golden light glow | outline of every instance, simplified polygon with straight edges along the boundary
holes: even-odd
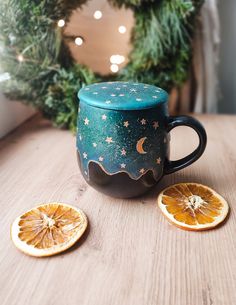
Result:
[[[65,25],[65,21],[62,19],[60,19],[57,24],[58,24],[58,27],[64,27]]]
[[[22,54],[21,54],[17,56],[17,60],[20,62],[23,62],[24,60],[24,58]]]
[[[97,20],[102,18],[102,12],[98,10],[96,12],[95,10],[93,17],[94,15],[95,20],[96,18]]]
[[[81,46],[83,43],[84,42],[82,38],[81,37],[77,37],[76,39],[75,37],[75,43],[77,46]]]
[[[110,66],[110,70],[114,73],[117,73],[119,70],[119,68],[117,64],[113,64]]]
[[[123,25],[121,25],[121,27],[120,25],[118,29],[119,33],[123,34],[126,33],[126,29],[127,30],[125,26]]]
[[[113,64],[118,64],[118,65],[124,62],[125,61],[125,57],[122,55],[118,55],[119,54],[115,55],[112,55],[110,58],[110,62]]]

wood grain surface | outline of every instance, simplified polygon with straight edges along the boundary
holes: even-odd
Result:
[[[78,170],[75,148],[75,138],[69,132],[53,128],[48,122],[36,116],[0,142],[0,160],[1,164],[0,181],[1,216],[0,237],[0,305],[7,305],[165,305],[236,305],[236,116],[199,116],[208,133],[208,145],[203,157],[191,166],[177,173],[165,177],[156,188],[143,197],[130,200],[113,199],[97,192],[86,184]],[[15,248],[10,238],[10,226],[15,217],[38,204],[52,201],[59,201],[72,204],[84,210],[88,216],[90,225],[84,236],[77,245],[65,253],[49,258],[35,258],[24,255]],[[231,212],[226,222],[217,229],[200,233],[184,231],[169,224],[158,209],[156,199],[159,192],[163,187],[182,181],[203,183],[217,190],[229,203]],[[180,157],[191,151],[197,144],[197,136],[188,128],[179,127],[171,132],[172,158]]]

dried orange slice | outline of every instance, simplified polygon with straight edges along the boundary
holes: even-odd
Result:
[[[209,187],[195,183],[179,183],[171,186],[163,190],[158,197],[158,205],[163,213],[171,223],[183,229],[196,231],[201,230],[205,230],[213,228],[222,222],[228,214],[229,207],[225,199]]]
[[[14,243],[17,248],[27,254],[33,256],[43,257],[44,256],[50,256],[61,252],[71,247],[83,234],[87,226],[87,216],[79,209],[63,203],[46,203],[38,206],[26,212],[17,218],[16,218],[11,227],[11,236]]]

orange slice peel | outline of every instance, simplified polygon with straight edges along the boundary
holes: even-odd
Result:
[[[224,221],[229,211],[229,206],[224,198],[212,189],[204,185],[196,183],[180,183],[168,187],[161,192],[158,197],[158,204],[163,214],[167,217],[168,221],[181,228],[182,229],[196,231],[212,229]]]
[[[75,207],[62,203],[53,202],[53,203],[42,204],[28,211],[16,218],[11,227],[11,237],[13,242],[18,249],[27,254],[33,256],[41,257],[54,255],[66,250],[75,244],[83,234],[86,229],[88,223],[87,218],[83,211]]]

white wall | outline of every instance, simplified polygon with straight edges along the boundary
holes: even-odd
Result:
[[[20,102],[10,101],[0,92],[0,139],[23,122],[35,113],[35,110],[28,106],[24,105]]]

